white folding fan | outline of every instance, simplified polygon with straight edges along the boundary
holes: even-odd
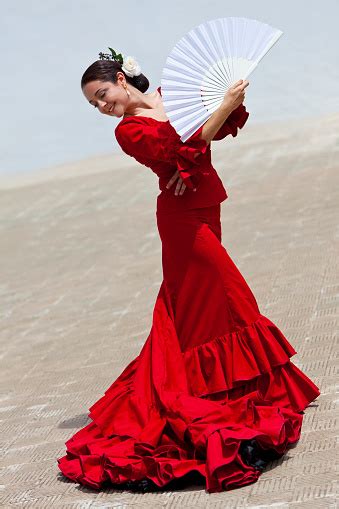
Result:
[[[240,17],[227,17],[208,21],[197,26],[182,37],[169,54],[162,72],[161,83],[161,92],[165,111],[171,124],[184,142],[203,124],[220,105],[229,87],[237,81],[241,79],[245,80],[256,67],[259,62],[278,40],[284,32],[265,23],[252,19]]]

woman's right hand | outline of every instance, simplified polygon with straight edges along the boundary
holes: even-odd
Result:
[[[236,109],[243,102],[245,98],[245,89],[249,84],[248,80],[239,80],[230,87],[227,91],[222,102],[222,105],[228,108],[231,108],[232,111]]]

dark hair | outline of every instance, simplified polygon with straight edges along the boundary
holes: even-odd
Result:
[[[138,76],[130,77],[126,75],[122,69],[121,63],[115,60],[110,60],[100,59],[91,64],[86,70],[83,75],[81,81],[81,89],[88,83],[92,81],[98,80],[103,81],[109,81],[113,83],[117,83],[117,72],[120,71],[125,75],[126,81],[142,92],[145,92],[149,87],[149,80],[142,73]]]

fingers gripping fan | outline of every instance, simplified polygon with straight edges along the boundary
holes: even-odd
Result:
[[[256,20],[240,17],[227,17],[204,22],[191,30],[179,40],[168,56],[162,72],[161,83],[161,90],[164,107],[169,121],[184,143],[202,125],[221,104],[229,87],[239,80],[246,79],[256,67],[259,62],[278,40],[284,32]]]

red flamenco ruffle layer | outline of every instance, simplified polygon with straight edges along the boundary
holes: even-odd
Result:
[[[277,326],[263,315],[246,327],[184,352],[180,351],[173,323],[165,314],[164,302],[158,295],[153,324],[149,337],[139,355],[124,370],[102,397],[91,407],[89,417],[93,420],[66,442],[67,454],[58,460],[58,466],[66,477],[98,490],[106,483],[120,484],[130,480],[150,479],[160,487],[193,471],[199,472],[206,480],[206,491],[213,492],[233,489],[256,481],[262,472],[244,463],[239,453],[241,441],[255,438],[263,449],[272,448],[278,453],[284,453],[288,447],[299,440],[303,416],[301,412],[320,394],[318,387],[289,360],[296,353]]]

